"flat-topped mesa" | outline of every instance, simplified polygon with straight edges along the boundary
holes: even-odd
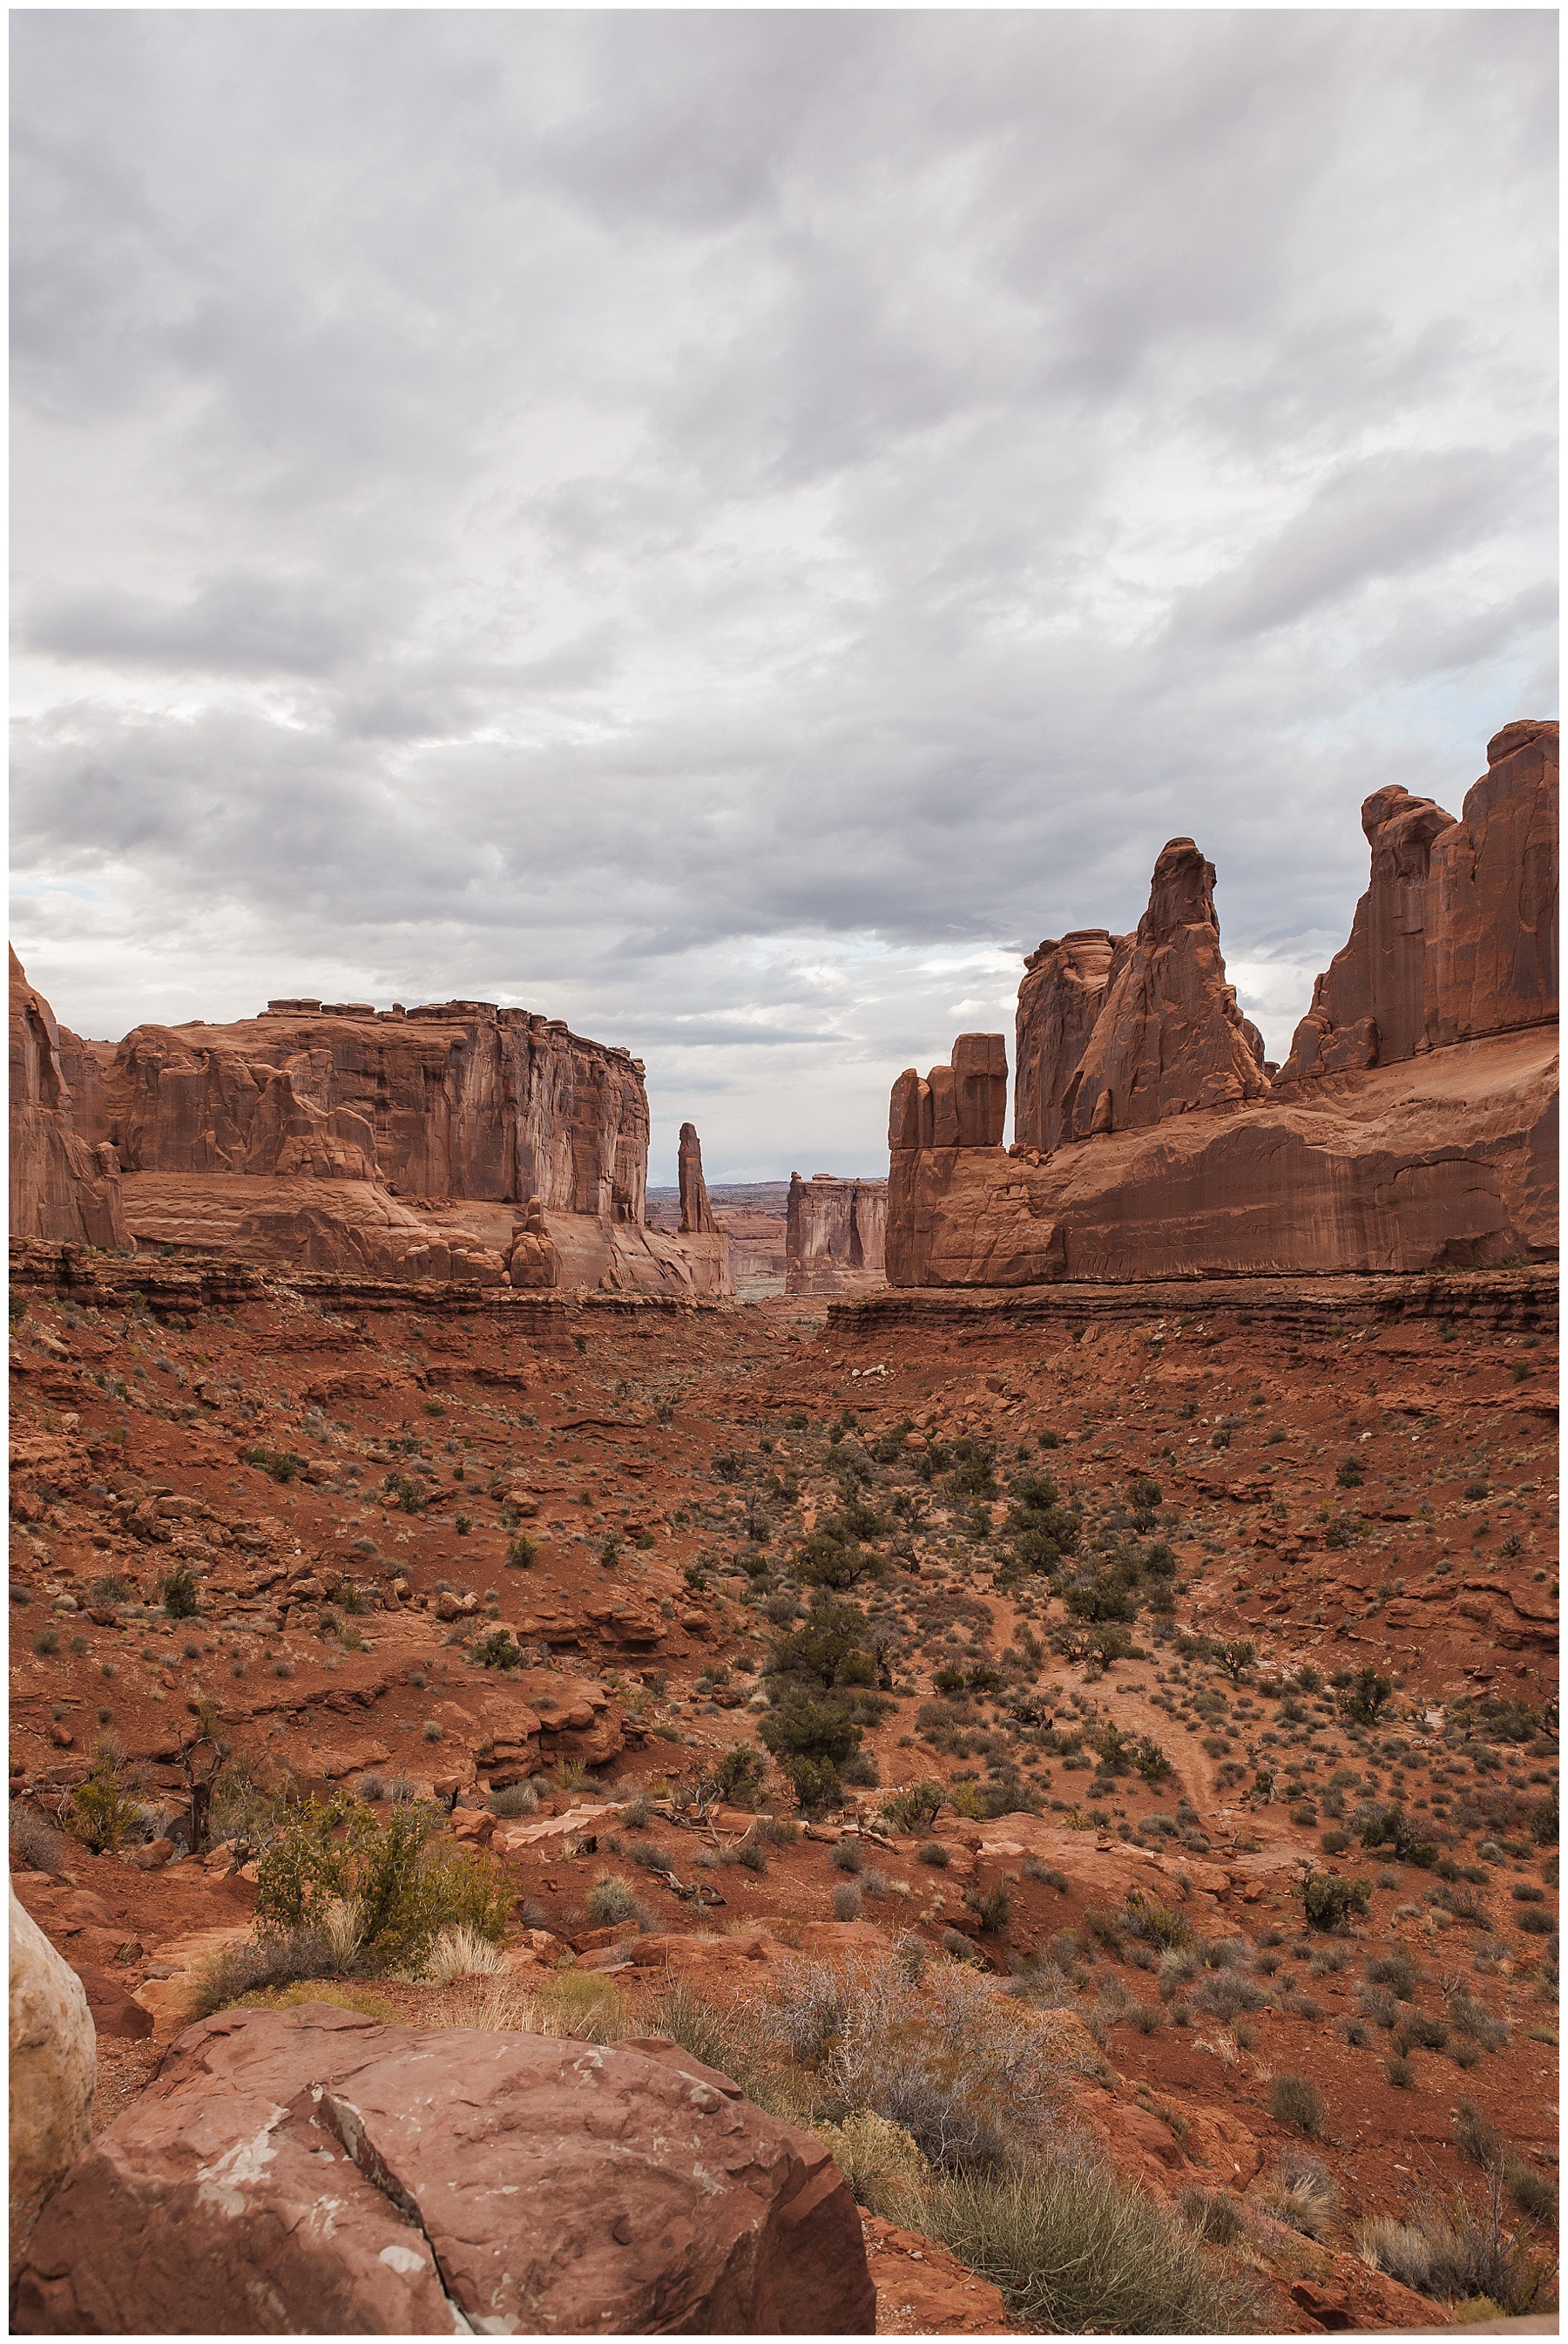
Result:
[[[140,1026],[112,1052],[99,1048],[95,1138],[113,1142],[127,1172],[241,1174],[379,1182],[393,1195],[540,1202],[548,1209],[639,1225],[643,1219],[649,1122],[641,1064],[627,1051],[575,1036],[562,1021],[489,1004],[457,1002],[384,1014],[363,1006],[275,1002],[262,1017],[226,1025]]]
[[[709,1200],[703,1172],[700,1142],[695,1126],[687,1122],[680,1127],[678,1164],[680,1211],[679,1232],[684,1235],[719,1235],[719,1230]]]
[[[808,1181],[794,1172],[789,1192],[786,1229],[786,1293],[790,1296],[824,1295],[841,1296],[880,1288],[886,1285],[885,1250],[890,1185],[886,1178],[844,1178],[819,1173]]]
[[[1553,1021],[1558,1010],[1556,878],[1558,728],[1554,722],[1525,719],[1504,727],[1488,744],[1488,773],[1467,792],[1460,819],[1394,785],[1379,789],[1363,802],[1361,820],[1371,848],[1370,884],[1357,904],[1348,942],[1316,982],[1311,1008],[1298,1026],[1277,1083],[1283,1086],[1402,1061],[1434,1048]]]
[[[1061,1137],[1081,1140],[1104,1132],[1142,1128],[1190,1111],[1241,1106],[1267,1089],[1261,1035],[1241,1014],[1226,976],[1213,899],[1215,871],[1189,837],[1168,841],[1155,864],[1149,904],[1134,935],[1119,940],[1110,963],[1104,997],[1075,1068],[1060,1068]]]
[[[83,1108],[91,1113],[91,1046],[58,1026],[48,1002],[31,985],[14,950],[9,959],[10,1156],[10,1226],[13,1238],[37,1237],[117,1250],[130,1247],[114,1148],[83,1127]]]

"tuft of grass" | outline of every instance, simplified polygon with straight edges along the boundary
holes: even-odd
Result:
[[[1271,2083],[1267,2104],[1270,2115],[1277,2121],[1292,2126],[1313,2138],[1321,2136],[1326,2113],[1321,2092],[1308,2078],[1292,2073],[1276,2075]]]
[[[1062,2161],[990,2177],[977,2174],[943,2177],[909,2202],[904,2220],[943,2244],[1002,2290],[1016,2326],[1032,2333],[1224,2334],[1256,2332],[1265,2324],[1260,2298],[1245,2274],[1220,2265],[1188,2225],[1100,2167]]]

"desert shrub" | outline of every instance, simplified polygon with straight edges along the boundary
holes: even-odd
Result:
[[[1263,2323],[1261,2305],[1247,2277],[1215,2261],[1192,2228],[1099,2165],[1065,2159],[993,2178],[980,2175],[941,2176],[911,2207],[909,2218],[1002,2290],[1015,2326],[1028,2332],[1215,2334],[1255,2332]]]
[[[534,2031],[578,2036],[602,2045],[612,2045],[630,2031],[633,2022],[625,1999],[612,1980],[568,1969],[556,1972],[538,1988]]]
[[[1339,1704],[1342,1713],[1348,1721],[1372,1726],[1392,1694],[1392,1682],[1369,1666],[1363,1668],[1340,1696]]]
[[[454,1849],[433,1850],[427,1844],[437,1817],[432,1810],[413,1803],[394,1804],[385,1818],[340,1796],[326,1803],[311,1798],[294,1810],[258,1860],[256,1934],[263,1942],[324,1926],[333,1906],[353,1906],[360,1923],[357,1966],[374,1975],[420,1965],[438,1934],[449,1924],[466,1924],[491,1941],[500,1941],[515,1894],[495,1858]]]
[[[1412,2010],[1402,2017],[1396,2037],[1401,2050],[1405,2052],[1417,2047],[1432,2051],[1440,2051],[1445,2047],[1449,2038],[1448,2028],[1441,2020],[1431,2015]]]
[[[702,1793],[719,1803],[739,1808],[750,1809],[766,1776],[768,1761],[762,1753],[749,1743],[737,1743],[725,1752],[703,1780]]]
[[[524,1656],[510,1630],[503,1626],[495,1626],[478,1637],[468,1651],[469,1663],[487,1669],[514,1669],[522,1667]]]
[[[189,1619],[196,1616],[199,1609],[197,1582],[188,1564],[179,1563],[165,1578],[161,1590],[164,1611],[170,1619]]]
[[[1503,2153],[1502,2137],[1482,2116],[1472,2102],[1462,2098],[1453,2112],[1452,2135],[1455,2147],[1469,2162],[1488,2170]]]
[[[950,1865],[951,1851],[943,1842],[929,1841],[920,1844],[917,1852],[919,1862],[934,1868],[946,1869]]]
[[[1415,1984],[1416,1975],[1413,1964],[1404,1949],[1396,1947],[1386,1954],[1369,1958],[1365,1965],[1365,1974],[1370,1984],[1390,1987],[1402,1999],[1409,1999]]]
[[[1371,1884],[1362,1878],[1352,1881],[1334,1873],[1312,1873],[1302,1884],[1301,1891],[1304,1918],[1309,1928],[1328,1932],[1346,1930],[1352,1915],[1364,1915],[1370,1907]]]
[[[829,1864],[835,1869],[857,1874],[862,1869],[864,1859],[859,1839],[847,1837],[837,1842],[829,1851]]]
[[[100,1749],[86,1779],[72,1793],[66,1818],[67,1829],[95,1854],[113,1854],[139,1820],[142,1808],[124,1785],[119,1761],[110,1750]]]
[[[1555,1915],[1540,1908],[1527,1907],[1514,1915],[1518,1928],[1523,1933],[1543,1935],[1555,1935],[1557,1925]]]
[[[1211,2243],[1219,2246],[1230,2246],[1244,2234],[1247,2226],[1244,2213],[1235,2198],[1228,2191],[1191,2186],[1177,2198],[1176,2210],[1181,2219]]]
[[[882,1802],[882,1815],[895,1832],[912,1834],[932,1823],[946,1795],[943,1786],[933,1779],[895,1791]]]
[[[9,1828],[10,1847],[15,1869],[33,1870],[57,1876],[64,1871],[66,1853],[66,1839],[34,1809],[17,1802],[11,1806]]]
[[[253,1939],[223,1948],[199,1965],[191,1972],[186,2010],[193,2022],[254,1995],[301,1980],[317,1979],[329,1973],[334,1958],[324,1929],[314,1926],[279,1934],[265,1941]]]
[[[1234,1970],[1227,1969],[1203,1977],[1194,1989],[1191,1997],[1194,2006],[1208,2014],[1228,2021],[1241,2014],[1261,2008],[1267,1999],[1265,1992]]]
[[[619,1925],[634,1918],[638,1909],[637,1901],[625,1879],[606,1872],[599,1874],[586,1899],[587,1911],[596,1926],[603,1927]]]
[[[1532,2218],[1555,2228],[1557,2220],[1558,2193],[1555,2183],[1513,2154],[1504,2157],[1504,2175],[1508,2187],[1521,2209]]]
[[[840,1922],[855,1921],[860,1917],[862,1907],[861,1890],[853,1881],[845,1881],[834,1888],[832,1899],[834,1917]]]
[[[1271,2086],[1267,2104],[1270,2114],[1276,2121],[1290,2125],[1313,2137],[1322,2134],[1325,2113],[1323,2101],[1318,2087],[1304,2076],[1288,2073],[1275,2076]]]
[[[874,2213],[883,2212],[895,2218],[909,2203],[909,2193],[924,2182],[930,2169],[910,2133],[871,2110],[859,2110],[839,2123],[819,2126],[818,2136],[827,2145],[858,2203]]]
[[[1364,2260],[1422,2292],[1460,2303],[1484,2297],[1508,2316],[1524,2317],[1538,2308],[1551,2290],[1555,2274],[1553,2259],[1533,2250],[1521,2228],[1504,2222],[1502,2165],[1493,2167],[1489,2188],[1479,2202],[1457,2187],[1445,2198],[1426,2202],[1409,2224],[1377,2217],[1356,2226],[1356,2243]]]
[[[1320,2158],[1303,2151],[1291,2151],[1282,2156],[1275,2173],[1252,2193],[1269,2214],[1305,2236],[1320,2241],[1332,2230],[1339,2204],[1339,2190],[1328,2166]]]
[[[531,1783],[526,1782],[491,1792],[487,1799],[488,1809],[498,1817],[512,1818],[537,1813],[539,1802],[538,1793]]]
[[[1171,1906],[1144,1890],[1130,1890],[1119,1918],[1121,1926],[1127,1933],[1154,1945],[1168,1949],[1185,1947],[1191,1942],[1192,1931],[1190,1923]]]
[[[909,2131],[930,2164],[952,2172],[1000,2168],[1015,2157],[1039,2151],[1064,2125],[1070,2075],[1027,2013],[962,1962],[934,1962],[916,1985],[897,1956],[833,1968],[799,1964],[784,1971],[768,2009],[779,2047],[815,2076],[825,2117],[835,2121],[869,2108]]]
[[[1402,2054],[1397,2054],[1385,2060],[1385,2072],[1391,2086],[1400,2089],[1412,2088],[1417,2079],[1417,2071],[1413,2061]]]
[[[998,1883],[989,1888],[972,1887],[965,1892],[965,1903],[975,1915],[980,1930],[987,1934],[998,1933],[1008,1925],[1011,1916],[1011,1900],[1005,1884]]]
[[[1501,2051],[1509,2042],[1510,2030],[1507,2021],[1491,2010],[1462,1988],[1451,1995],[1447,2007],[1448,2021],[1455,2033],[1492,2052]]]

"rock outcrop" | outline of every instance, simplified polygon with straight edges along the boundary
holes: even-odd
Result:
[[[1169,841],[1156,862],[1148,907],[1133,937],[1121,939],[1111,961],[1104,1000],[1072,1072],[1060,1069],[1056,1079],[1064,1137],[1081,1140],[1101,1133],[1143,1128],[1187,1112],[1240,1106],[1267,1089],[1261,1036],[1241,1015],[1226,976],[1213,899],[1214,870],[1190,838]]]
[[[1020,995],[1017,1137],[1007,1153],[961,1108],[958,1066],[977,1038],[963,1037],[951,1068],[900,1075],[891,1099],[888,1275],[894,1286],[998,1285],[1252,1273],[1427,1270],[1553,1258],[1556,1249],[1555,726],[1512,725],[1491,743],[1489,773],[1468,793],[1461,820],[1391,785],[1362,808],[1373,867],[1348,944],[1319,983],[1288,1062],[1271,1086],[1259,1035],[1241,1015],[1220,954],[1211,869],[1190,840],[1172,841],[1158,858],[1148,913],[1131,939],[1081,930],[1034,955]]]
[[[91,1088],[82,1080],[82,1068],[93,1064],[87,1046],[58,1026],[48,1002],[29,983],[14,950],[9,973],[10,1132],[10,1224],[13,1237],[37,1237],[122,1250],[130,1243],[122,1205],[116,1157],[102,1135],[91,1137]],[[88,1127],[78,1119],[87,1089]]]
[[[878,1289],[886,1285],[885,1240],[888,1207],[887,1179],[850,1179],[819,1174],[807,1182],[798,1173],[791,1176],[786,1222],[786,1293],[792,1296],[822,1295],[841,1296]]]
[[[95,2034],[84,1985],[18,1902],[14,1887],[10,1891],[10,2155],[9,2223],[11,2273],[14,2278],[42,2208],[86,2146],[96,2070]]]
[[[679,1232],[684,1235],[717,1235],[719,1229],[709,1201],[703,1173],[700,1143],[695,1126],[687,1122],[680,1127],[678,1169],[680,1207]]]
[[[514,1288],[528,1290],[553,1290],[560,1281],[559,1252],[549,1234],[539,1197],[529,1197],[523,1218],[514,1226],[512,1240],[507,1255],[507,1278]]]
[[[96,2140],[47,2207],[16,2283],[15,2327],[21,2332],[453,2333],[871,2333],[875,2304],[857,2209],[822,2144],[748,2104],[735,2085],[665,2041],[604,2048],[576,2039],[386,2025],[318,2003],[286,2011],[229,2011],[185,2033],[145,2096]]]
[[[1439,1046],[1555,1020],[1558,1006],[1556,882],[1558,730],[1556,724],[1526,721],[1505,727],[1488,745],[1488,772],[1468,793],[1458,822],[1432,801],[1388,785],[1367,797],[1361,813],[1372,855],[1369,887],[1358,903],[1349,940],[1316,984],[1311,1009],[1299,1025],[1278,1079],[1280,1086],[1404,1060]]]

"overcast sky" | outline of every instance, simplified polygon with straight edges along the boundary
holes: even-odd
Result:
[[[1162,842],[1190,833],[1213,860],[1231,975],[1279,1056],[1365,879],[1359,801],[1392,780],[1457,808],[1505,720],[1553,713],[1554,15],[1542,13],[39,13],[14,15],[16,763],[13,937],[65,1023],[115,1039],[140,1021],[249,1015],[271,995],[520,1002],[645,1056],[656,1122],[652,1178],[672,1180],[678,1122],[697,1121],[712,1177],[884,1169],[888,1084],[970,1028],[1010,1029],[1021,952],[1072,925],[1134,925]]]

